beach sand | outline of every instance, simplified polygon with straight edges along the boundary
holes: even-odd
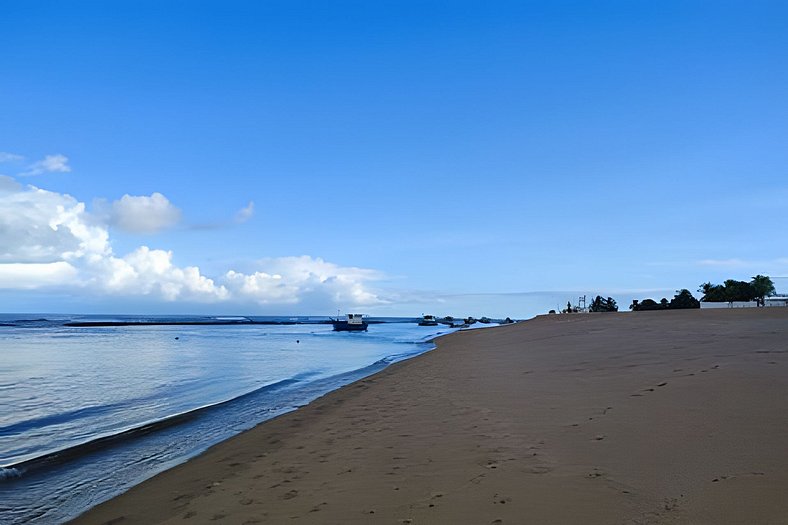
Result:
[[[329,394],[300,409],[270,421],[214,447],[197,458],[161,474],[76,519],[77,524],[290,523],[495,524],[788,523],[788,308],[560,315],[546,316],[514,325],[452,334],[439,340],[437,349]]]

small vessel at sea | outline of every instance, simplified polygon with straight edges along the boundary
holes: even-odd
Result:
[[[438,322],[434,315],[424,315],[423,316],[422,320],[419,321],[418,325],[421,326],[437,326]]]
[[[363,318],[363,314],[346,314],[345,319],[331,318],[331,322],[333,326],[333,331],[366,331],[368,328],[368,323]]]

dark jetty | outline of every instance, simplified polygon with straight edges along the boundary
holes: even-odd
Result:
[[[237,319],[229,320],[208,320],[186,321],[169,320],[155,321],[74,321],[63,323],[63,326],[70,327],[118,327],[141,326],[210,326],[233,325],[286,325],[309,324],[332,324],[332,320],[298,321],[293,321]],[[367,324],[381,324],[385,322],[380,320],[370,320]]]
[[[287,325],[302,324],[295,321],[264,321],[242,320],[209,320],[207,321],[90,321],[68,322],[63,324],[63,326],[74,327],[115,327],[138,326],[189,326],[198,325],[202,326],[227,325]]]

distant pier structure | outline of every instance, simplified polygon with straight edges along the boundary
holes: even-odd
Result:
[[[586,312],[587,310],[586,299],[586,295],[585,295],[578,297],[578,302],[576,307],[576,311],[581,312]]]
[[[559,311],[562,313],[584,313],[588,312],[586,301],[586,295],[578,297],[577,305],[572,306],[571,301],[567,301],[566,308]]]

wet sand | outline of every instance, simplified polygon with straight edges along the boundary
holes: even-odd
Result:
[[[543,316],[517,325],[452,334],[439,340],[437,349],[322,397],[306,407],[263,424],[217,446],[185,464],[165,472],[76,519],[79,524],[297,523],[322,524],[375,523],[446,524],[787,523],[788,509],[788,308]]]

